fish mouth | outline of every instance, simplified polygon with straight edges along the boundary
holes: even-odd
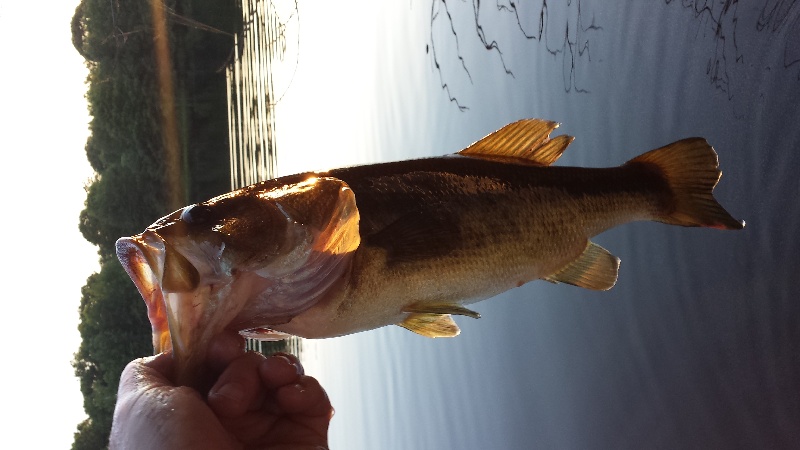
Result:
[[[131,237],[120,238],[116,243],[116,249],[117,257],[137,288],[145,302],[152,329],[152,341],[155,354],[172,350],[172,345],[167,313],[161,286],[161,280],[163,276],[166,248],[165,242],[155,233],[149,230],[141,234]]]
[[[139,235],[119,239],[115,245],[118,258],[139,291],[147,306],[148,317],[151,323],[154,353],[173,352],[175,359],[182,362],[177,365],[192,370],[197,369],[198,361],[206,355],[195,355],[193,342],[198,340],[198,326],[202,320],[207,302],[202,297],[204,293],[198,290],[200,275],[195,267],[186,258],[155,231],[148,230]],[[180,373],[177,378],[184,378]]]
[[[281,339],[296,333],[285,328],[293,318],[338,293],[360,242],[358,210],[353,193],[342,180],[331,178],[315,178],[286,188],[285,192],[264,197],[240,197],[247,202],[226,207],[225,198],[209,202],[208,208],[217,207],[217,221],[205,221],[200,209],[197,216],[184,208],[160,219],[140,234],[119,239],[116,244],[117,257],[145,300],[152,329],[154,353],[171,352],[175,361],[174,383],[203,389],[206,353],[212,339],[226,329],[260,340]],[[273,227],[261,217],[265,212],[283,222],[281,227]],[[265,238],[270,232],[275,234],[271,241]]]
[[[212,339],[226,328],[238,332],[245,337],[261,340],[282,340],[291,335],[272,330],[271,326],[286,324],[298,313],[316,303],[339,277],[335,275],[343,271],[352,254],[336,255],[309,249],[300,252],[299,267],[284,274],[289,283],[280,276],[276,278],[250,271],[233,269],[232,273],[221,273],[213,262],[207,267],[208,260],[197,256],[203,252],[188,246],[180,236],[160,228],[151,228],[140,234],[119,239],[116,244],[117,256],[145,302],[152,329],[152,341],[155,354],[171,352],[175,361],[174,383],[189,386],[202,391],[207,388],[206,351]],[[290,295],[296,289],[301,289],[299,296]],[[268,292],[269,296],[255,295]],[[197,267],[190,259],[197,260]],[[298,277],[299,283],[291,283]]]

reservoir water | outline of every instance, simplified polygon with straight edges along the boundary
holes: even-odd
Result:
[[[558,131],[578,137],[557,164],[598,167],[619,165],[641,153],[685,137],[703,136],[717,149],[724,174],[715,192],[722,205],[748,225],[739,232],[674,227],[653,223],[635,223],[606,232],[594,240],[622,259],[617,287],[605,293],[537,281],[475,305],[482,319],[458,318],[462,333],[454,339],[426,339],[396,326],[302,345],[307,372],[319,378],[337,410],[331,426],[331,448],[369,449],[686,448],[797,448],[800,436],[800,176],[800,1],[588,1],[446,2],[441,0],[376,2],[343,0],[290,2],[297,46],[284,55],[284,83],[273,116],[277,174],[452,153],[517,118],[540,117],[563,123]]]

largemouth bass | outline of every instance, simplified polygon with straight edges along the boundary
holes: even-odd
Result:
[[[536,119],[513,122],[454,155],[298,174],[258,183],[173,212],[155,222],[141,234],[117,241],[117,255],[147,304],[155,352],[174,351],[180,384],[191,384],[201,366],[210,339],[227,328],[255,338],[272,339],[293,335],[309,338],[333,337],[395,324],[427,337],[452,337],[460,333],[451,315],[480,316],[465,306],[538,279],[599,290],[611,289],[617,279],[619,259],[589,239],[605,230],[630,221],[653,220],[675,225],[740,230],[745,223],[734,219],[711,195],[721,175],[715,150],[702,138],[690,138],[653,150],[614,168],[551,167],[574,138],[567,136],[548,137],[559,124]]]

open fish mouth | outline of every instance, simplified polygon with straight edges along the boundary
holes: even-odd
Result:
[[[156,232],[148,230],[139,235],[120,239],[117,243],[118,257],[138,289],[147,306],[148,316],[151,323],[154,353],[172,352],[177,367],[175,383],[203,389],[208,382],[204,378],[206,349],[212,338],[226,328],[245,304],[248,296],[238,294],[230,287],[235,277],[215,277],[215,282],[209,282],[185,256]],[[253,336],[270,336],[269,329],[254,331]],[[268,281],[259,277],[251,277],[251,282],[257,280],[266,285]],[[271,317],[270,322],[280,322],[288,319]],[[284,339],[286,335],[274,334],[273,339]],[[246,280],[240,287],[247,285]]]
[[[145,233],[132,237],[127,237],[119,239],[116,244],[116,250],[119,260],[139,291],[146,304],[148,316],[152,327],[152,341],[155,354],[172,350],[172,346],[167,314],[161,287],[161,280],[163,276],[166,246],[163,240],[155,233],[147,231]]]
[[[177,366],[176,383],[183,385],[195,385],[193,372],[202,372],[208,343],[226,328],[260,340],[279,340],[290,336],[270,329],[291,321],[293,317],[327,298],[330,291],[338,288],[360,242],[358,227],[359,216],[353,192],[339,179],[314,177],[258,195],[225,195],[201,204],[187,206],[160,219],[140,234],[119,239],[116,244],[117,256],[145,301],[152,328],[152,340],[155,353],[172,352]]]
[[[246,291],[266,290],[272,281],[250,273],[209,277],[207,273],[202,274],[194,264],[172,244],[154,231],[148,230],[139,235],[120,239],[117,243],[118,258],[138,289],[147,306],[148,317],[151,323],[154,353],[172,352],[178,368],[175,381],[179,384],[200,387],[205,382],[197,377],[204,372],[205,353],[210,340],[231,324],[251,297]],[[275,333],[263,326],[249,333],[241,333],[246,337],[259,337],[265,339],[284,339],[287,335]],[[269,323],[282,323],[288,321],[290,317],[269,314],[262,319]]]
[[[158,353],[170,351],[177,347],[186,347],[178,335],[172,336],[171,330],[175,330],[179,326],[176,308],[166,300],[171,297],[196,291],[200,281],[200,274],[191,262],[154,231],[147,229],[144,233],[131,237],[122,238],[117,241],[116,248],[118,257],[139,291],[147,306],[148,316],[152,327],[154,352]],[[189,318],[183,316],[179,322],[186,322]]]

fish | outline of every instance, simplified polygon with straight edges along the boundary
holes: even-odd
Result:
[[[252,338],[268,340],[296,336],[307,338],[330,338],[396,324],[424,337],[454,337],[461,331],[452,316],[481,317],[467,306],[538,279],[594,290],[608,290],[616,284],[620,260],[590,239],[615,226],[634,221],[651,220],[679,226],[740,230],[746,223],[733,218],[712,195],[721,175],[717,154],[704,138],[686,138],[640,155],[615,168],[564,167],[552,165],[575,138],[565,135],[549,136],[560,124],[542,119],[526,119],[509,124],[455,154],[297,174],[261,182],[180,209],[161,218],[137,235],[116,241],[117,256],[147,304],[155,352],[173,351],[179,384],[195,384],[211,338],[228,329]]]

